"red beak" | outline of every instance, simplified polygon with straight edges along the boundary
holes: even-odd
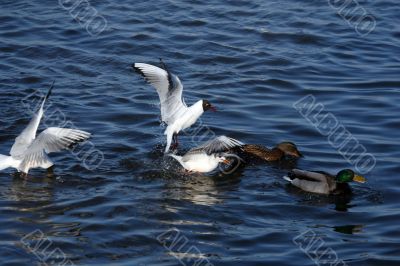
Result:
[[[216,112],[217,112],[217,108],[215,106],[211,106],[210,109],[211,111]]]

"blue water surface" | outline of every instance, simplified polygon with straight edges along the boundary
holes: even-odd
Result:
[[[338,1],[253,0],[201,1],[164,0],[160,1],[99,1],[2,0],[0,4],[0,154],[7,154],[15,138],[28,122],[41,94],[45,93],[54,79],[56,84],[40,129],[50,126],[74,127],[94,133],[90,141],[74,151],[50,155],[55,162],[55,178],[47,177],[44,170],[31,170],[29,179],[21,179],[11,168],[0,172],[0,260],[3,265],[173,265],[336,265],[399,265],[400,234],[398,228],[400,213],[398,202],[400,181],[399,174],[400,31],[399,2],[394,0],[364,1],[340,8]],[[180,154],[214,135],[227,135],[248,143],[256,143],[271,147],[284,140],[295,142],[305,156],[296,162],[250,165],[231,174],[187,175],[177,163],[162,155],[165,140],[159,118],[157,93],[129,66],[134,62],[158,64],[160,57],[183,80],[185,101],[190,105],[199,99],[207,99],[219,109],[216,113],[206,112],[194,127],[180,136]],[[288,185],[281,177],[292,167],[336,172],[344,167],[364,171],[368,182],[364,184],[352,184],[353,195],[345,198],[327,197],[304,193]],[[339,127],[344,128],[353,141],[346,144],[334,139],[339,134],[329,132],[329,123],[321,133],[320,120],[328,114],[336,119]],[[307,116],[294,104],[308,95],[319,109]],[[374,159],[363,168],[358,158],[367,154]],[[377,24],[359,24],[369,20]]]

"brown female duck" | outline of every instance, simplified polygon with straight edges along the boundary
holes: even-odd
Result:
[[[281,142],[275,147],[271,149],[261,145],[251,144],[246,144],[241,147],[243,152],[242,156],[245,158],[257,158],[268,162],[277,161],[282,159],[287,156],[291,156],[297,158],[302,157],[302,155],[295,144],[291,142]]]

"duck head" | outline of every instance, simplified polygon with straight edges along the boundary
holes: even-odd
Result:
[[[297,147],[294,143],[290,142],[283,142],[279,144],[278,144],[276,148],[277,148],[280,150],[286,155],[292,156],[298,158],[303,156],[297,148]]]
[[[359,175],[358,176],[355,172],[350,169],[346,169],[339,171],[335,178],[338,183],[346,183],[354,181],[357,182],[361,183],[365,183],[366,181],[366,180],[363,176]]]

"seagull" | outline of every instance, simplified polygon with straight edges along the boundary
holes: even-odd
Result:
[[[174,148],[178,147],[178,133],[182,130],[186,129],[192,126],[205,111],[210,110],[215,112],[216,108],[207,100],[200,100],[191,106],[187,106],[182,96],[183,86],[179,78],[168,70],[164,63],[160,58],[161,68],[149,64],[141,63],[134,63],[132,66],[134,70],[143,76],[146,81],[152,85],[156,89],[160,99],[161,111],[161,116],[162,122],[166,123],[167,127],[164,133],[167,137],[167,144],[164,152],[167,153],[171,146],[172,140],[174,140]]]
[[[48,92],[44,98],[38,111],[32,118],[28,125],[15,140],[10,152],[10,156],[0,154],[0,170],[1,170],[11,167],[27,175],[30,168],[42,168],[47,169],[54,165],[53,163],[47,155],[47,153],[56,152],[67,149],[80,142],[84,141],[89,138],[91,134],[84,131],[73,129],[50,127],[43,131],[37,136],[36,135],[40,122],[44,112],[43,109],[45,102],[49,97],[54,86],[54,81]]]
[[[219,136],[214,139],[207,142],[199,146],[188,151],[184,156],[180,156],[173,154],[167,154],[177,160],[187,171],[192,172],[200,172],[204,173],[213,171],[220,163],[229,164],[227,157],[233,157],[238,158],[237,155],[226,153],[233,148],[240,147],[244,145],[243,143],[235,139],[224,136]]]

